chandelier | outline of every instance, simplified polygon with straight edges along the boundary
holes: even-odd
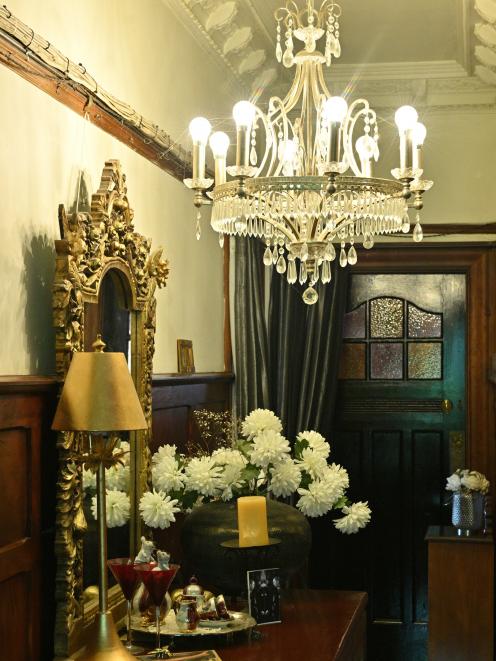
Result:
[[[184,180],[186,186],[195,191],[194,203],[197,208],[197,239],[200,234],[200,207],[205,204],[212,204],[211,225],[218,233],[222,247],[225,235],[257,237],[265,241],[264,264],[285,275],[289,283],[307,284],[302,300],[311,305],[319,299],[314,285],[320,280],[327,284],[331,279],[331,262],[337,257],[335,245],[340,246],[339,262],[342,267],[357,263],[356,243],[371,249],[377,236],[410,232],[409,206],[417,210],[412,240],[421,242],[423,235],[418,213],[423,205],[423,194],[434,183],[423,179],[422,153],[426,130],[413,106],[403,106],[396,111],[395,120],[399,134],[399,167],[391,171],[392,180],[373,177],[373,164],[379,160],[379,134],[376,113],[365,99],[350,100],[330,94],[322,70],[341,54],[339,24],[342,8],[332,0],[323,0],[319,9],[309,0],[301,11],[295,2],[289,0],[274,13],[277,25],[276,58],[285,68],[296,68],[293,84],[284,99],[272,95],[265,111],[250,101],[240,101],[232,108],[236,128],[236,163],[227,167],[226,160],[230,141],[226,132],[213,132],[209,121],[201,116],[189,123],[193,146],[193,178]],[[206,148],[208,140],[214,157],[216,180],[206,177]],[[317,50],[317,43],[325,37],[324,53]],[[294,39],[303,42],[303,48],[295,53]]]

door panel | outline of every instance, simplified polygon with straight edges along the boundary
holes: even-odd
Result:
[[[447,514],[442,508],[445,478],[450,469],[465,463],[463,446],[465,413],[465,276],[461,274],[356,274],[351,277],[348,313],[344,322],[341,377],[333,436],[333,460],[349,468],[353,499],[369,500],[373,513],[370,529],[348,540],[335,542],[338,571],[333,578],[335,587],[363,589],[369,592],[369,658],[373,661],[421,661],[426,658],[427,606],[427,556],[424,535],[429,524],[441,522]],[[450,467],[450,440],[457,432],[458,444]]]

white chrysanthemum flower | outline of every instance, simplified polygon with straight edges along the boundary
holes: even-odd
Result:
[[[312,479],[318,479],[323,475],[327,468],[327,462],[325,458],[310,448],[305,448],[301,453],[301,459],[297,460],[297,462],[300,466],[302,470],[308,472]]]
[[[221,491],[221,496],[222,500],[227,501],[231,500],[233,497],[233,489],[238,489],[243,486],[243,482],[241,475],[243,467],[235,464],[226,464],[223,468],[223,470],[219,478],[218,484]]]
[[[342,510],[345,516],[340,519],[334,521],[335,527],[341,532],[345,534],[355,534],[369,523],[371,518],[371,511],[368,506],[368,502],[358,502],[348,506],[344,506]]]
[[[83,469],[83,490],[96,490],[96,473],[88,469]]]
[[[183,489],[185,481],[185,476],[181,469],[177,460],[172,456],[164,456],[161,460],[152,466],[152,479],[153,487],[158,490],[166,493],[171,491]]]
[[[332,505],[343,496],[345,491],[349,486],[349,477],[347,471],[340,465],[334,463],[327,466],[325,471],[322,476],[321,479],[327,486],[329,493],[329,497],[332,501]]]
[[[289,441],[275,430],[268,429],[258,434],[253,440],[252,447],[250,451],[250,461],[255,465],[265,469],[271,464],[275,465],[283,461],[290,451]]]
[[[196,457],[190,460],[185,469],[186,481],[186,490],[191,491],[196,491],[204,496],[213,496],[217,495],[219,488],[219,479],[222,468],[215,465],[215,461],[212,457],[206,456],[201,457]]]
[[[164,529],[170,527],[170,523],[175,522],[175,514],[181,510],[177,506],[177,499],[172,499],[161,491],[152,490],[154,492],[146,492],[140,500],[139,508],[142,518],[145,524],[151,527]]]
[[[447,478],[447,483],[445,489],[446,490],[456,492],[454,491],[459,491],[461,488],[461,480],[460,476],[456,473],[453,473],[452,475]]]
[[[165,444],[167,445],[160,446],[157,451],[153,454],[152,459],[153,464],[159,463],[163,458],[168,457],[175,457],[177,450],[176,445]]]
[[[297,508],[301,510],[303,514],[309,517],[319,517],[326,513],[331,509],[333,502],[332,496],[330,495],[328,486],[320,480],[316,480],[309,485],[307,489],[301,488],[297,490],[301,497],[297,503]]]
[[[113,490],[107,490],[106,495],[106,519],[108,528],[120,527],[126,524],[130,517],[130,500],[127,494],[121,491]],[[95,519],[97,519],[97,499],[95,495],[92,499],[91,511]]]
[[[256,409],[249,414],[248,414],[242,424],[242,435],[248,438],[252,438],[264,431],[270,430],[278,433],[282,431],[282,424],[280,420],[272,411],[264,409]]]
[[[298,440],[302,440],[307,441],[309,447],[317,454],[321,456],[325,459],[327,459],[330,453],[330,445],[321,434],[315,431],[304,431],[297,435]]]
[[[227,464],[231,465],[235,465],[243,468],[247,464],[247,460],[245,456],[238,450],[230,448],[224,447],[218,449],[213,452],[212,457],[215,461],[215,463],[222,466]]]
[[[471,471],[466,474],[463,474],[461,478],[461,485],[467,489],[471,491],[478,491],[482,493],[486,493],[489,488],[489,483],[485,476],[477,471]]]
[[[113,490],[127,492],[129,491],[130,471],[129,465],[122,466],[121,464],[113,466],[105,471],[105,478],[106,486],[109,490]]]
[[[301,481],[301,471],[298,465],[288,458],[287,460],[281,462],[271,469],[270,491],[277,497],[287,497],[296,491]]]
[[[120,441],[118,446],[114,449],[113,454],[120,453],[125,453],[121,460],[123,461],[125,465],[130,465],[130,449],[131,451],[130,443],[126,441]]]

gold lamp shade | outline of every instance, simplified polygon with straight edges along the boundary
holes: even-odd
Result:
[[[146,429],[147,425],[135,387],[123,353],[103,352],[104,343],[97,340],[94,352],[77,352],[73,355],[51,429],[63,431],[80,431],[103,432]]]

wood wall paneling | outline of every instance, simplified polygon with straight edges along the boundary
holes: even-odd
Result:
[[[187,441],[197,438],[197,431],[194,424],[193,411],[204,408],[217,411],[231,410],[231,392],[234,376],[230,373],[211,373],[209,374],[177,375],[156,375],[153,379],[153,422],[151,450],[156,451],[157,447],[166,443],[176,444],[179,451],[185,451]]]
[[[55,472],[47,465],[47,461],[55,466],[55,442],[48,432],[55,396],[54,381],[25,377],[16,379],[0,378],[0,482],[2,489],[0,504],[0,632],[1,658],[11,661],[33,661],[50,658],[54,611],[53,534],[54,503],[50,496],[55,480]]]

